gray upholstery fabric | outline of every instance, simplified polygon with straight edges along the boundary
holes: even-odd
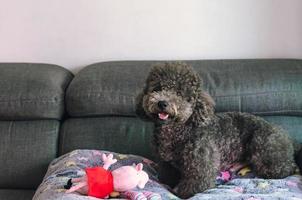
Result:
[[[146,157],[151,158],[151,137],[153,124],[149,123],[145,123],[136,118],[128,117],[103,117],[101,118],[79,118],[69,119],[63,123],[60,135],[60,155],[61,155],[76,149],[93,149],[108,150],[121,153],[128,153],[145,156]]]
[[[71,80],[73,76],[69,71],[59,66],[47,64],[36,64],[14,63],[0,63],[0,120],[37,119],[61,119],[64,113],[64,97],[65,89]]]
[[[59,122],[55,120],[42,120],[40,121],[0,121],[0,162],[1,160],[0,169],[0,188],[34,189],[40,184],[48,166],[49,162],[55,158],[57,154],[58,144]]]
[[[298,115],[302,115],[302,60],[283,60],[273,59],[271,60],[235,60],[185,61],[193,66],[198,72],[204,80],[204,87],[214,98],[217,104],[216,108],[218,112],[229,111],[238,111],[269,115],[281,114]],[[68,113],[72,116],[97,116],[109,114],[118,115],[134,116],[134,110],[135,98],[142,88],[150,66],[159,61],[125,61],[123,62],[107,62],[94,64],[83,69],[72,81],[67,91],[67,101],[66,101]]]
[[[142,87],[150,65],[152,63],[146,62],[106,62],[104,63],[98,63],[87,67],[78,73],[70,84],[66,93],[66,105],[69,115],[74,116],[98,116],[104,114],[130,115],[134,116],[134,110],[135,96]]]
[[[301,143],[302,143],[302,117],[288,116],[263,116],[264,119],[272,123],[281,127],[289,133],[292,137],[292,138]]]
[[[60,148],[60,155],[61,155],[76,149],[96,149],[113,151],[121,153],[128,153],[140,155],[153,159],[152,148],[151,144],[152,138],[153,127],[151,123],[143,122],[131,117],[104,117],[100,118],[81,118],[69,119],[65,121],[61,129]],[[302,143],[302,117],[286,116],[263,116],[263,118],[270,122],[283,128],[296,140]]]
[[[33,190],[21,190],[13,189],[15,190],[5,189],[0,189],[0,200],[31,200],[33,198],[35,191]]]

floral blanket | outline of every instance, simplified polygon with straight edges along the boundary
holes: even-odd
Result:
[[[216,188],[208,190],[202,193],[197,194],[189,199],[194,200],[278,200],[295,200],[302,199],[302,178],[299,174],[282,179],[267,180],[254,178],[238,178],[238,176],[231,180],[225,183],[221,183]],[[33,200],[97,200],[97,198],[85,196],[76,193],[66,194],[64,187],[69,179],[82,176],[86,167],[102,166],[103,164],[101,158],[102,153],[110,153],[110,152],[94,150],[76,150],[54,160],[49,166],[48,170],[42,182],[36,192]],[[143,163],[144,169],[149,175],[150,179],[143,190],[135,189],[138,191],[145,191],[159,193],[162,199],[180,199],[173,194],[165,187],[158,182],[156,170],[154,169],[155,163],[145,158],[138,156],[113,153],[118,162],[112,165],[110,169],[113,170],[121,166]],[[251,177],[250,173],[243,177]]]

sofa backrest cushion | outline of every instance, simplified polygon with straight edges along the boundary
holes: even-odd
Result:
[[[87,118],[71,118],[63,123],[60,134],[60,155],[61,155],[76,149],[92,149],[111,150],[116,152],[128,154],[129,153],[149,157],[147,158],[152,158],[151,139],[153,127],[152,123],[143,122],[137,118],[129,117],[117,117],[111,116],[113,117]]]
[[[11,189],[35,189],[41,182],[49,164],[58,154],[58,147],[60,122],[65,114],[65,91],[69,83],[73,77],[72,73],[60,66],[48,64],[18,63],[0,63],[0,188]]]
[[[64,103],[65,89],[73,77],[73,75],[67,70],[59,66],[48,64],[15,63],[0,63],[0,120],[18,120],[41,119],[62,119],[64,112]]]
[[[262,60],[232,60],[184,61],[193,66],[203,79],[204,90],[210,93],[216,103],[216,112],[235,111],[248,112],[261,115],[279,115],[281,114],[302,116],[302,60],[270,59]],[[161,61],[125,61],[123,62],[111,62],[99,63],[88,66],[78,73],[71,83],[67,91],[67,110],[70,116],[75,117],[92,117],[106,115],[112,115],[135,116],[135,98],[142,89],[144,85],[150,66]]]

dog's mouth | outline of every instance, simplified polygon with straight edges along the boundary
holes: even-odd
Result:
[[[161,120],[167,120],[169,118],[169,114],[164,112],[160,112],[159,114],[158,112],[158,118]]]

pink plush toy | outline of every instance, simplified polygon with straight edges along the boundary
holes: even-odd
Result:
[[[67,185],[67,189],[66,193],[77,192],[82,194],[91,196],[99,198],[108,198],[110,193],[115,192],[124,192],[130,196],[131,196],[131,190],[137,187],[137,186],[142,189],[148,181],[149,177],[147,173],[143,170],[143,165],[142,163],[132,166],[124,166],[112,171],[108,171],[109,167],[117,161],[116,159],[113,159],[113,155],[109,153],[108,157],[104,154],[102,154],[102,159],[104,163],[103,167],[85,168],[86,173],[83,177],[70,179]],[[77,183],[75,186],[71,185]]]

